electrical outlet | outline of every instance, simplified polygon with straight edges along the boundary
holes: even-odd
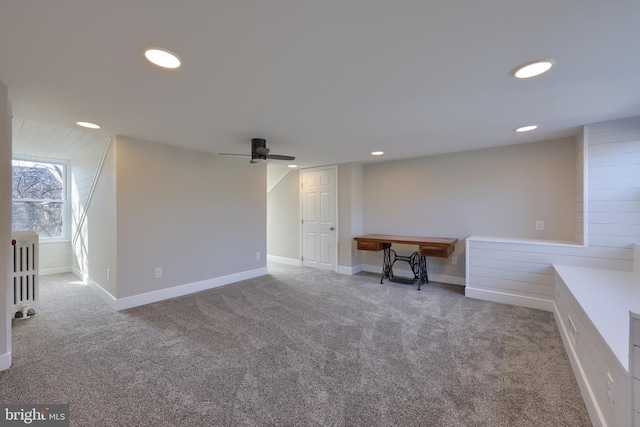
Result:
[[[256,252],[256,260],[260,260],[261,258],[261,254],[260,252]]]
[[[451,259],[451,264],[453,265],[457,265],[458,259],[458,257],[456,256],[452,256]]]
[[[107,280],[110,280],[110,276],[111,276],[109,267],[107,270]]]
[[[155,278],[161,278],[163,275],[163,271],[162,267],[157,267],[159,268],[155,268]]]
[[[537,220],[536,219],[535,228],[537,231],[541,231],[544,230],[544,221],[542,220]]]

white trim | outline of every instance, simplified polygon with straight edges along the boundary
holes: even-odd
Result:
[[[39,271],[39,275],[42,276],[55,274],[66,273],[71,271],[72,270],[68,267],[56,267],[58,268],[44,269],[40,269]]]
[[[429,281],[457,285],[461,286],[465,286],[465,279],[461,277],[446,275],[431,273],[427,272]],[[362,267],[361,271],[376,273],[380,274],[382,269],[381,265],[369,265],[365,264],[360,267]],[[411,270],[398,268],[393,268],[394,272],[397,276],[406,277],[410,277],[414,274]]]
[[[554,304],[552,300],[532,297],[482,289],[466,286],[465,291],[465,296],[472,298],[500,303],[537,309],[548,311],[554,311]]]
[[[63,181],[63,199],[14,199],[12,196],[12,200],[31,201],[40,202],[45,201],[62,202],[63,222],[62,237],[39,237],[39,243],[57,243],[65,241],[69,241],[72,232],[71,227],[72,218],[71,211],[72,210],[71,201],[72,194],[71,189],[71,161],[67,159],[61,159],[48,157],[44,157],[24,155],[12,155],[12,160],[31,162],[38,163],[56,164],[64,166]]]
[[[268,186],[267,190],[267,194],[271,192],[278,184],[281,180],[282,181],[292,169],[288,168],[278,177],[279,178],[274,179],[270,186]],[[269,167],[268,163],[266,167]]]
[[[72,249],[80,234],[88,213],[98,180],[99,180],[112,140],[111,136],[105,140],[105,146],[101,155],[96,173],[93,180],[85,205],[83,207],[80,219],[78,222],[74,236],[72,238]]]
[[[6,370],[10,368],[12,363],[12,355],[9,351],[9,353],[5,353],[1,355],[0,356],[0,371],[2,371]]]
[[[98,284],[91,279],[87,280],[88,285],[110,305],[114,309],[118,311],[155,302],[161,301],[194,293],[241,281],[250,279],[268,274],[267,267],[256,269],[186,284],[122,298],[116,298]]]
[[[282,264],[290,265],[295,266],[301,266],[302,264],[300,260],[291,258],[287,258],[268,254],[267,257],[267,261],[270,262],[274,262]]]
[[[577,248],[585,247],[587,246],[576,242],[567,241],[547,240],[503,237],[481,236],[472,235],[464,239],[468,242],[487,242],[494,243],[517,244],[529,245],[566,247]]]
[[[588,140],[589,130],[589,126],[583,126],[582,130],[583,158],[583,235],[583,246],[588,247],[589,241],[589,188],[588,184],[589,176],[589,145]]]
[[[350,275],[354,275],[359,273],[363,271],[363,265],[361,264],[353,267],[343,266],[338,266],[338,271],[336,271],[340,274]]]
[[[79,269],[72,267],[69,271],[81,280],[81,281],[86,282],[88,281],[88,276],[87,276],[80,271]]]
[[[110,293],[93,280],[89,278],[85,280],[85,281],[89,287],[109,305],[113,310],[118,310],[117,306],[118,300]]]
[[[570,344],[570,339],[561,315],[556,304],[553,302],[553,311],[556,323],[565,348],[566,353],[569,357],[573,372],[582,395],[585,405],[590,416],[590,419],[594,426],[606,426],[605,418],[600,409],[593,391],[588,381],[582,365],[573,345]]]

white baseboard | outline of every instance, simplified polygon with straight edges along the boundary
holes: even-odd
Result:
[[[555,306],[552,300],[531,297],[501,292],[475,288],[466,285],[465,292],[465,296],[472,298],[489,301],[525,307],[544,310],[553,312]]]
[[[76,268],[71,267],[69,271],[77,277],[84,282],[88,282],[89,280],[88,276],[84,274],[79,270]]]
[[[553,310],[556,323],[567,355],[569,359],[583,399],[593,425],[598,427],[607,425],[604,416],[599,407],[593,390],[588,381],[583,367],[573,345],[571,345],[569,334],[562,319],[562,317],[555,303],[553,303]]]
[[[465,286],[465,278],[447,275],[436,274],[428,272],[428,277],[430,281],[449,284],[457,285],[461,286]],[[372,272],[380,274],[383,268],[379,265],[371,265],[363,264],[360,271]],[[395,275],[405,277],[413,277],[413,272],[408,269],[393,268]]]
[[[172,287],[137,295],[121,298],[115,298],[115,310],[122,310],[168,299],[182,296],[201,291],[214,288],[241,281],[250,279],[268,274],[268,268],[261,268],[200,281]]]
[[[59,267],[57,268],[45,269],[41,269],[39,270],[39,274],[40,276],[56,274],[65,273],[69,272],[72,270],[68,267]]]
[[[12,363],[12,354],[10,353],[5,353],[0,355],[0,371],[1,371],[9,369]]]
[[[301,260],[271,255],[267,255],[267,261],[296,266],[301,266],[302,264]]]
[[[106,303],[110,305],[113,310],[118,310],[117,305],[117,300],[114,296],[101,286],[97,283],[89,278],[85,278],[84,280],[90,288],[102,298]],[[82,277],[82,275],[78,277]]]
[[[358,265],[353,267],[343,266],[338,266],[338,268],[337,272],[341,274],[350,275],[354,275],[359,273],[363,271],[363,267],[362,265]]]

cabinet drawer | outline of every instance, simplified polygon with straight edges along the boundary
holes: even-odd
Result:
[[[632,369],[631,376],[640,379],[640,347],[634,345],[632,348],[633,358],[632,362],[633,364],[634,365],[630,368]],[[637,409],[640,410],[640,407]]]
[[[383,249],[385,244],[381,242],[369,241],[357,241],[357,249],[359,250],[372,251],[379,251]]]
[[[640,320],[638,319],[632,319],[633,323],[631,326],[633,331],[633,344],[640,346]]]
[[[634,415],[633,426],[636,427],[640,427],[640,412],[634,411]]]
[[[634,408],[636,411],[640,411],[640,380],[635,378],[633,380],[633,402]]]
[[[419,247],[419,256],[439,257],[448,258],[451,254],[454,249],[450,246],[428,246],[424,245]]]

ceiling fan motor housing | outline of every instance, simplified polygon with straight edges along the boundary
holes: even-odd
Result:
[[[261,158],[265,159],[270,150],[266,146],[266,140],[261,138],[252,138],[252,157]]]
[[[268,159],[285,160],[293,160],[296,158],[292,156],[280,155],[270,155],[270,149],[266,147],[266,140],[261,138],[254,138],[250,141],[252,142],[251,159],[250,163],[259,163],[264,162]]]

